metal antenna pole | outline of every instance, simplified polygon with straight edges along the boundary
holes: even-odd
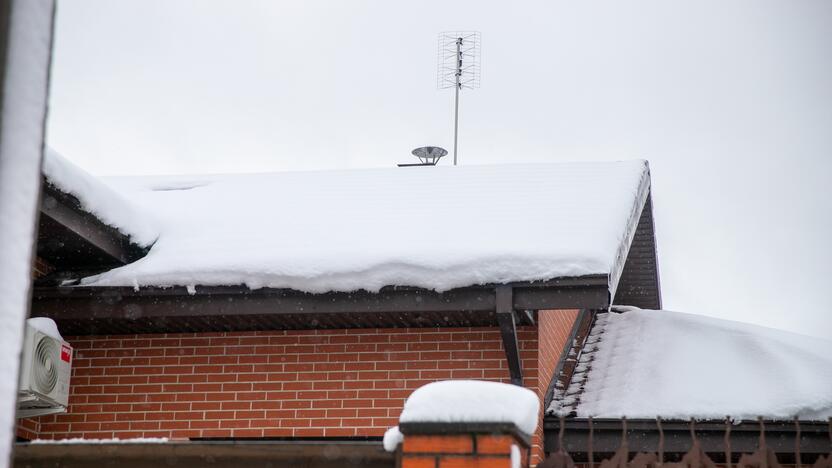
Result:
[[[461,86],[462,64],[461,47],[463,39],[460,36],[456,41],[456,50],[457,66],[455,76],[456,76],[455,93],[455,108],[454,131],[454,166],[458,165],[457,164],[458,132],[459,99],[460,90]]]
[[[454,112],[453,163],[456,167],[458,161],[459,102],[461,90],[465,88],[472,89],[478,88],[480,83],[480,33],[475,31],[450,31],[439,34],[438,48],[437,89],[455,88]]]

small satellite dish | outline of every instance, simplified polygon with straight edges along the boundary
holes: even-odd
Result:
[[[435,165],[439,160],[441,158],[449,153],[444,148],[433,146],[427,146],[414,149],[411,153],[418,158],[425,164]]]
[[[412,154],[417,157],[421,162],[417,164],[399,164],[398,167],[417,166],[435,166],[440,159],[449,153],[444,148],[433,146],[427,146],[425,147],[420,147],[412,150]]]

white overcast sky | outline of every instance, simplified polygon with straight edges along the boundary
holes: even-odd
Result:
[[[459,155],[462,164],[647,158],[651,163],[664,308],[745,321],[820,336],[832,336],[832,309],[826,295],[832,283],[832,0],[569,1],[448,1],[58,0],[48,140],[53,147],[92,173],[101,175],[239,172],[391,166],[409,160],[411,148],[428,144],[452,147],[452,93],[435,89],[437,32],[448,30],[479,30],[482,34],[482,88],[462,93]]]

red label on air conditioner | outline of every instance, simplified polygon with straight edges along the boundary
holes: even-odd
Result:
[[[71,349],[70,347],[66,345],[62,345],[61,348],[61,360],[65,362],[69,363],[71,358]]]

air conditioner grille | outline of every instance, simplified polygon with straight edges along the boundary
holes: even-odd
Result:
[[[56,341],[48,337],[41,337],[36,347],[35,354],[35,360],[33,367],[34,380],[37,390],[45,394],[50,394],[55,387],[57,380],[57,370],[53,359],[60,351],[57,347]]]

